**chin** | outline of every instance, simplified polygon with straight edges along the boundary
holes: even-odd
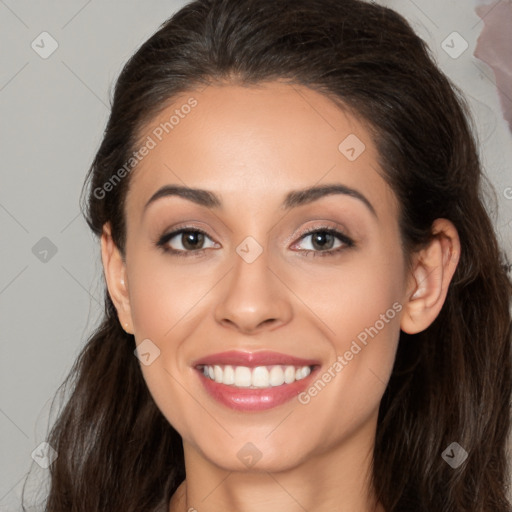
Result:
[[[275,473],[288,471],[302,464],[311,454],[305,450],[304,443],[298,442],[292,445],[282,442],[274,443],[263,437],[261,439],[253,438],[254,441],[233,441],[228,445],[217,444],[216,449],[212,451],[212,446],[207,446],[202,452],[203,456],[216,466],[226,471],[237,472],[264,473]]]

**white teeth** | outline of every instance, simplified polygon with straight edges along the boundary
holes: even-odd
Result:
[[[223,379],[223,373],[221,367],[217,365],[215,365],[213,369],[214,371],[214,380],[219,383],[222,383]]]
[[[291,366],[287,366],[284,372],[284,380],[287,384],[292,382],[295,381],[295,367]]]
[[[251,376],[251,372],[250,368],[241,366],[237,366],[235,369],[234,378],[234,385],[238,387],[250,387],[252,379]]]
[[[301,372],[300,373],[300,374],[297,378],[297,374],[295,378],[299,380],[306,377],[310,374],[310,370],[311,371],[309,367],[303,367],[297,371]]]
[[[269,373],[266,367],[255,367],[252,372],[252,386],[264,388],[269,386]]]
[[[309,367],[305,366],[307,367],[302,367],[297,369],[295,374],[295,378],[296,380],[300,380],[306,377],[310,374],[311,370],[310,367]]]
[[[275,366],[271,369],[269,377],[270,383],[273,386],[278,386],[283,384],[284,382],[284,373],[283,369],[279,366]]]
[[[223,377],[222,382],[227,385],[233,385],[235,381],[235,372],[232,366],[228,365],[224,367],[223,373]]]
[[[278,365],[253,367],[238,366],[234,367],[230,365],[209,365],[202,368],[204,376],[218,383],[244,388],[265,388],[279,386],[285,384],[289,384],[307,377],[311,372],[310,366],[297,367],[289,365],[285,366]]]

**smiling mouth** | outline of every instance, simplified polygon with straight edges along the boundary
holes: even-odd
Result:
[[[306,378],[313,370],[315,366],[272,365],[251,367],[245,366],[221,365],[199,365],[197,368],[205,377],[219,384],[223,384],[234,388],[255,389],[262,389],[288,385]]]

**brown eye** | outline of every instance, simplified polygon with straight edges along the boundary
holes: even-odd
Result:
[[[204,242],[205,236],[203,233],[196,231],[184,231],[181,235],[181,242],[184,248],[190,250],[194,250],[202,248],[201,246]]]
[[[204,232],[197,229],[180,229],[164,235],[163,235],[157,243],[157,246],[168,252],[183,255],[200,251],[206,248],[216,247],[218,245]],[[205,247],[205,244],[209,240],[211,244]]]
[[[320,250],[328,249],[332,249],[335,241],[335,237],[330,233],[324,231],[320,231],[311,235],[312,244],[313,248]]]
[[[310,239],[310,242],[302,249],[306,254],[313,253],[313,256],[319,255],[324,256],[333,255],[342,251],[355,245],[353,241],[341,232],[331,228],[326,228],[320,229],[316,229],[305,233],[300,237],[300,242],[294,245],[298,246],[305,240]]]

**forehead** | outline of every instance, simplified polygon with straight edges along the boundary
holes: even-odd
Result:
[[[129,191],[126,203],[132,211],[142,210],[146,202],[158,188],[170,184],[176,184],[211,190],[228,202],[243,196],[245,206],[280,201],[288,191],[334,182],[360,190],[367,196],[375,198],[375,210],[396,210],[394,195],[382,177],[376,149],[365,123],[341,108],[326,96],[303,86],[274,82],[254,86],[228,85],[211,85],[200,91],[195,90],[181,94],[141,129],[139,154],[143,145],[148,148],[132,172]]]

